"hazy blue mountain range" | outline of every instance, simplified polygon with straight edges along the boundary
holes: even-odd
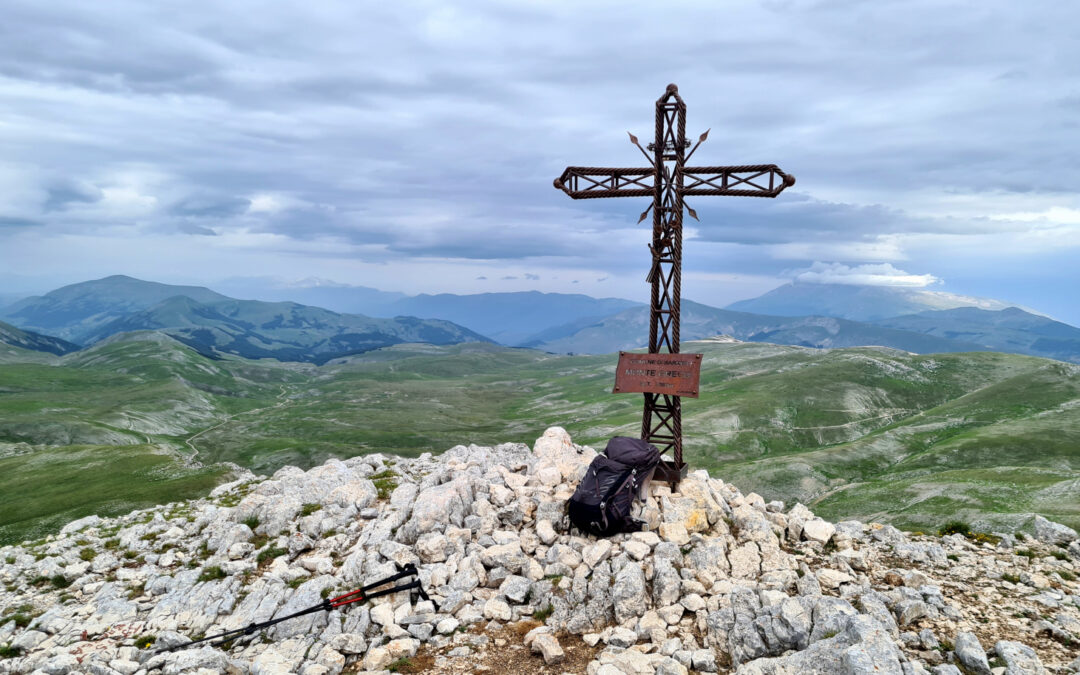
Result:
[[[61,355],[78,350],[80,346],[58,338],[29,331],[25,331],[4,322],[0,322],[0,343],[29,350],[38,351]]]
[[[217,290],[233,298],[261,300],[271,302],[291,302],[323,308],[339,313],[360,314],[371,316],[388,317],[408,312],[396,312],[390,309],[392,303],[407,297],[404,293],[383,291],[375,288],[335,283],[320,279],[306,279],[286,284],[275,278],[244,277],[229,279],[213,284]]]
[[[917,353],[977,351],[986,349],[973,343],[830,317],[815,316],[801,317],[769,316],[719,309],[683,299],[682,304],[681,339],[686,341],[724,334],[746,341],[824,348],[847,347],[867,345],[885,346]],[[596,354],[639,348],[648,343],[648,307],[637,307],[616,314],[562,336],[556,337],[534,347],[555,353]]]
[[[441,345],[472,341],[490,341],[485,336],[447,321],[400,317],[389,319],[337,313],[325,309],[285,302],[281,303],[232,299],[201,287],[173,286],[116,276],[57,289],[41,297],[23,299],[4,313],[25,329],[47,325],[53,334],[72,336],[85,346],[120,333],[144,330],[161,331],[209,356],[226,353],[252,358],[274,358],[286,361],[306,361],[321,363],[333,358],[405,342],[423,342]]]
[[[447,294],[429,295],[425,294],[403,298],[391,304],[387,309],[395,315],[406,315],[424,318],[441,318],[460,324],[489,337],[504,345],[513,346],[537,342],[537,335],[566,323],[586,321],[592,322],[642,304],[627,300],[615,298],[598,299],[579,294],[544,293],[533,291],[526,292],[461,295]]]
[[[284,361],[306,361],[321,363],[333,358],[362,352],[404,342],[421,342],[439,345],[476,341],[490,341],[486,337],[447,321],[399,317],[392,319],[373,318],[360,315],[340,314],[323,309],[285,302],[278,303],[244,300],[230,300],[209,304],[200,303],[185,296],[175,296],[147,309],[113,321],[87,336],[91,343],[119,333],[143,330],[163,331],[204,354],[229,353],[249,358],[274,358]]]
[[[26,331],[45,334],[88,345],[120,332],[161,330],[208,355],[227,353],[250,357],[322,363],[327,360],[404,342],[443,344],[486,340],[558,353],[596,354],[643,347],[647,343],[648,307],[625,299],[534,292],[403,296],[366,288],[325,285],[306,289],[338,295],[339,304],[351,296],[356,303],[382,306],[383,318],[337,312],[293,302],[237,300],[202,287],[169,285],[116,276],[62,287],[43,296],[24,299],[0,312],[0,317]],[[996,350],[1080,362],[1080,329],[1015,308],[993,310],[968,307],[901,314],[869,322],[824,315],[783,316],[725,310],[683,300],[682,340],[690,340],[725,334],[747,341],[825,348],[877,345],[918,353]],[[995,308],[1005,303],[917,290],[845,285],[791,284],[758,298],[770,307],[787,297],[789,310],[801,303],[829,312],[862,315],[906,310],[932,303],[969,301]],[[66,347],[23,339],[19,346],[53,353]]]
[[[1042,316],[1034,315],[1014,307],[998,311],[990,311],[969,307],[926,312],[876,321],[878,325],[979,344],[992,350],[1041,356],[1080,363],[1080,329]]]
[[[169,298],[183,295],[203,304],[224,301],[231,299],[204,287],[171,285],[140,280],[122,275],[116,275],[105,278],[65,286],[43,295],[25,298],[4,309],[0,317],[24,329],[59,337],[78,344],[87,344],[89,336],[98,332],[101,327],[117,319],[151,307]]]
[[[987,310],[1004,310],[1012,305],[993,299],[978,298],[916,288],[841,284],[789,283],[755,298],[736,302],[726,306],[729,310],[779,316],[828,316],[858,321],[873,321],[931,310],[943,310],[969,306]]]

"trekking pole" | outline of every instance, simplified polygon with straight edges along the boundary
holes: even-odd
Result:
[[[398,567],[400,572],[391,576],[340,596],[325,599],[320,603],[286,616],[271,619],[261,622],[254,622],[245,627],[209,636],[180,645],[160,649],[155,653],[170,652],[186,648],[205,642],[215,642],[214,647],[236,638],[249,635],[268,627],[294,618],[321,611],[327,611],[350,604],[365,602],[369,600],[407,590],[416,590],[421,599],[431,601],[437,610],[438,606],[425,592],[419,579],[403,584],[369,593],[371,590],[410,576],[418,576],[418,571],[413,563]]]

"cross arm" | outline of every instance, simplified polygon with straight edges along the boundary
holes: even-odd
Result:
[[[784,172],[774,164],[760,165],[705,167],[682,167],[683,186],[681,192],[682,196],[725,196],[776,197],[787,187],[794,185],[795,177]]]
[[[586,167],[568,167],[554,182],[554,187],[563,191],[574,199],[621,197],[653,197],[655,188],[655,170],[651,168],[608,168]]]

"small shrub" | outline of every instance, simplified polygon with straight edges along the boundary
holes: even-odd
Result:
[[[6,556],[6,560],[7,564],[15,564],[16,562],[16,557],[12,555]]]
[[[554,610],[552,605],[549,604],[544,607],[536,610],[532,616],[534,619],[542,623],[546,621],[550,617]]]
[[[242,523],[249,527],[253,532],[256,530],[260,523],[259,518],[255,516],[251,516],[243,520]]]
[[[78,546],[86,546],[90,544],[88,540],[81,538],[77,540],[76,539],[75,544]]]
[[[288,586],[293,589],[297,588],[310,579],[307,577],[298,577],[293,579],[288,582]]]
[[[955,554],[947,554],[946,558],[952,561],[959,561],[959,556]]]
[[[113,538],[108,540],[104,544],[104,548],[110,550],[119,548],[120,542],[119,538]]]
[[[93,548],[87,547],[80,550],[79,555],[80,559],[87,562],[91,561],[96,557],[97,553]]]
[[[995,546],[1001,542],[1001,537],[983,532],[972,532],[967,536],[972,540],[981,543],[987,543]]]
[[[332,587],[324,587],[320,593],[321,599],[328,599],[332,592]]]
[[[226,577],[227,576],[224,570],[219,566],[211,566],[203,569],[203,571],[197,579],[198,582],[218,580]]]
[[[257,534],[252,538],[251,542],[254,546],[256,550],[263,548],[267,544],[269,540],[268,536],[264,534]]]
[[[1003,573],[1001,578],[1005,581],[1015,584],[1017,584],[1021,582],[1019,575],[1011,573]]]
[[[135,638],[134,643],[135,647],[142,650],[149,649],[155,642],[157,638],[156,635],[148,634],[144,634]]]
[[[1074,581],[1077,579],[1077,575],[1070,571],[1066,570],[1061,570],[1057,572],[1063,580],[1070,581]]]
[[[1064,561],[1069,559],[1068,555],[1061,551],[1057,550],[1051,552],[1050,555],[1056,559]]]
[[[41,586],[47,584],[49,581],[49,577],[41,575],[37,575],[29,581],[30,585],[35,586]]]
[[[322,505],[318,503],[305,503],[302,507],[300,512],[300,516],[304,517],[308,516],[322,509]]]
[[[127,560],[132,560],[138,557],[138,552],[131,550],[125,550],[122,555],[123,558]]]
[[[331,530],[327,530],[323,535],[323,538],[329,538],[334,536],[338,534],[338,533],[336,529],[329,529]]]
[[[968,538],[972,532],[969,524],[963,521],[957,520],[953,521],[949,521],[938,530],[938,535],[943,536],[955,534],[960,534]]]
[[[1019,549],[1016,551],[1016,555],[1026,557],[1033,560],[1039,555],[1030,549]]]
[[[19,657],[23,652],[23,648],[16,646],[12,646],[11,644],[0,647],[0,659],[11,659]]]
[[[1015,538],[1019,541],[1023,541],[1026,539],[1026,535],[1022,532],[1017,531],[1015,534]]]
[[[394,673],[409,673],[418,672],[413,670],[414,664],[408,657],[401,657],[386,666],[387,670]]]
[[[271,546],[259,552],[257,556],[257,564],[268,564],[274,559],[287,553],[286,549]]]
[[[63,575],[59,574],[51,576],[50,581],[53,587],[58,589],[65,588],[71,585],[72,582]]]

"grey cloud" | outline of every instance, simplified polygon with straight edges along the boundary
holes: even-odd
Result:
[[[179,225],[179,230],[187,234],[191,234],[207,236],[218,236],[218,233],[211,229],[194,223],[183,223]]]
[[[370,254],[336,250],[316,255],[519,261],[540,272],[589,262],[600,274],[637,268],[647,253],[612,234],[632,226],[647,200],[570,201],[550,185],[565,165],[640,166],[644,159],[626,142],[626,129],[649,141],[655,99],[674,78],[689,106],[687,132],[713,131],[693,162],[720,164],[775,162],[799,177],[799,184],[776,200],[702,199],[690,201],[703,218],[687,248],[687,266],[777,273],[767,247],[798,242],[864,242],[899,233],[954,234],[1023,228],[1007,221],[927,215],[909,203],[911,196],[952,193],[958,198],[1072,198],[1080,171],[1067,149],[1080,145],[1075,116],[1075,68],[1080,52],[1072,34],[1080,11],[1066,3],[986,1],[977,13],[941,13],[933,3],[778,2],[721,7],[713,3],[643,4],[613,12],[610,5],[558,3],[511,7],[499,2],[349,4],[249,6],[233,0],[172,7],[125,0],[110,4],[55,1],[7,6],[0,33],[0,92],[19,127],[5,145],[5,159],[38,171],[40,210],[12,210],[49,232],[105,230],[118,222],[136,222],[140,231],[269,232],[291,240],[297,255],[319,238],[370,248]],[[277,211],[249,212],[252,198],[277,194],[288,204]],[[678,39],[680,48],[656,53],[656,43]]]
[[[13,229],[17,228],[40,227],[44,224],[34,220],[18,217],[0,216],[0,228],[9,228]]]
[[[197,194],[188,196],[171,207],[171,211],[174,215],[198,218],[227,218],[237,216],[244,213],[249,207],[251,203],[248,199],[235,197],[206,194]]]
[[[47,197],[42,209],[47,212],[61,210],[72,204],[98,202],[102,197],[102,191],[95,186],[71,180],[62,180],[47,188]]]

